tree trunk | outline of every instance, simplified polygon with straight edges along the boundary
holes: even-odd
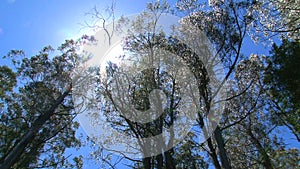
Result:
[[[143,168],[146,169],[151,169],[151,157],[146,157],[142,159],[143,164]]]
[[[247,132],[251,138],[251,141],[255,146],[258,150],[259,152],[263,157],[263,166],[267,169],[273,169],[274,167],[272,165],[271,160],[268,154],[267,154],[265,150],[259,141],[253,134],[250,127],[249,127]]]
[[[174,152],[173,148],[169,150],[165,152],[164,151],[166,162],[166,169],[176,169],[175,160],[174,162],[173,156]]]
[[[202,116],[199,112],[198,116],[199,116],[197,120],[197,121],[199,125],[203,131],[205,139],[207,140],[207,144],[209,149],[209,155],[212,161],[215,168],[216,169],[221,169],[221,166],[219,161],[218,158],[216,151],[212,142],[212,138],[208,136],[206,129],[204,125],[204,121]]]
[[[1,162],[0,167],[2,169],[10,169],[18,160],[24,152],[25,148],[33,141],[37,133],[45,123],[45,122],[49,120],[51,116],[55,113],[56,108],[62,103],[65,98],[69,93],[70,92],[70,88],[65,92],[58,98],[56,100],[49,110],[47,111],[43,114],[38,117],[37,120],[35,120],[32,126],[27,133],[26,132],[20,140],[9,153],[5,156]]]
[[[162,169],[163,167],[163,158],[162,154],[160,154],[156,156],[157,165],[157,169]]]
[[[214,132],[214,136],[216,140],[219,151],[219,154],[223,168],[226,169],[231,169],[231,167],[227,154],[225,147],[225,145],[223,137],[220,129],[219,126],[217,126]]]
[[[213,162],[213,164],[215,167],[215,169],[221,169],[221,165],[220,164],[217,156],[216,151],[212,143],[212,142],[211,138],[208,138],[207,141],[209,149],[210,150],[209,155]]]

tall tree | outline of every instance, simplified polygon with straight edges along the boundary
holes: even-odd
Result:
[[[277,122],[288,127],[296,137],[299,142],[300,140],[300,127],[299,123],[300,107],[300,88],[299,90],[300,74],[297,70],[300,65],[300,42],[296,41],[297,42],[290,41],[285,39],[279,47],[275,43],[271,51],[271,56],[267,58],[268,63],[266,73],[265,79],[265,83],[268,84],[268,92],[271,98],[271,105],[273,109],[269,109],[274,111],[274,122]]]
[[[177,39],[173,37],[169,37],[159,30],[157,23],[162,12],[168,10],[168,4],[157,2],[152,4],[148,4],[148,11],[141,14],[133,25],[131,31],[126,39],[124,49],[131,52],[129,56],[124,56],[124,61],[132,61],[132,67],[109,65],[107,70],[108,80],[104,80],[103,89],[104,99],[101,103],[106,103],[102,110],[116,129],[120,130],[137,139],[142,138],[153,137],[162,134],[163,130],[169,131],[170,136],[154,142],[147,142],[139,141],[142,153],[144,157],[142,161],[143,168],[164,168],[176,168],[176,165],[183,165],[185,159],[185,155],[196,159],[189,163],[198,166],[206,167],[201,161],[201,156],[195,152],[195,148],[174,149],[176,138],[173,138],[176,134],[173,127],[175,119],[178,119],[178,114],[184,114],[183,110],[186,105],[182,100],[180,93],[185,89],[177,87],[180,82],[174,77],[183,78],[187,72],[178,71],[179,67],[174,67],[167,62],[179,62],[166,56],[170,55],[174,55],[184,62],[193,74],[199,78],[197,83],[201,84],[202,78],[200,74],[205,71],[203,64],[191,49],[189,49],[187,44],[182,43]],[[166,102],[163,109],[163,114],[156,119],[145,124],[133,121],[122,114],[122,107],[117,105],[118,101],[116,97],[112,97],[116,93],[121,96],[128,95],[128,98],[124,99],[125,105],[133,104],[135,109],[142,111],[147,111],[151,105],[157,106],[153,101],[158,100],[156,96],[152,102],[149,99],[151,92],[155,89],[161,90],[166,96]],[[132,79],[124,85],[119,84],[117,89],[117,85],[113,83],[113,79],[121,81]],[[135,66],[147,67],[138,74],[137,70],[130,70],[140,68]],[[146,148],[155,149],[159,149],[157,154],[150,151]],[[135,111],[128,109],[126,113],[132,113],[134,116]],[[183,155],[179,154],[183,151],[191,151]],[[188,87],[192,82],[183,82]],[[150,65],[154,66],[154,68],[146,68]],[[176,156],[178,161],[174,161]],[[192,137],[189,141],[192,143]],[[141,165],[138,162],[137,166]]]
[[[251,23],[251,18],[246,16],[247,11],[251,6],[251,2],[245,1],[211,1],[209,6],[190,0],[192,1],[178,1],[177,7],[181,10],[188,10],[190,5],[188,4],[194,4],[195,8],[193,13],[188,15],[185,20],[186,22],[190,22],[197,26],[199,29],[204,31],[213,44],[216,51],[216,57],[220,58],[227,72],[223,81],[229,80],[233,75],[235,73],[236,67],[240,60],[244,57],[241,50],[244,39],[247,33],[249,24]],[[213,162],[214,168],[232,168],[225,145],[224,135],[221,130],[222,126],[218,126],[214,132],[213,136],[207,140],[208,152]],[[201,118],[199,120],[199,126],[203,125]],[[232,96],[228,96],[228,99],[235,97],[233,94]],[[209,104],[209,98],[206,98]]]
[[[172,150],[172,158],[178,160],[175,167],[191,167],[196,166],[206,168],[205,163],[198,163],[194,161],[184,166],[185,157],[201,159],[204,154],[211,158],[209,164],[217,168],[272,168],[297,167],[297,160],[288,160],[288,158],[299,159],[299,153],[297,149],[287,149],[283,143],[274,132],[278,125],[274,120],[274,111],[270,110],[270,105],[263,81],[264,75],[264,63],[259,55],[242,55],[242,49],[248,34],[261,35],[261,33],[271,32],[284,33],[289,32],[292,38],[298,35],[294,32],[299,30],[297,24],[293,25],[298,19],[294,11],[289,11],[283,5],[291,5],[284,1],[243,1],[230,1],[214,0],[208,4],[193,0],[178,0],[175,14],[183,16],[181,23],[190,24],[197,29],[204,32],[211,41],[215,50],[214,57],[220,59],[225,68],[225,77],[222,82],[228,81],[229,88],[228,97],[224,99],[227,103],[221,122],[213,133],[211,137],[207,137],[207,142],[199,144],[192,136],[186,145],[180,144]],[[193,43],[187,45],[179,42],[173,37],[169,37],[164,34],[155,33],[140,17],[138,22],[132,25],[133,35],[126,39],[130,52],[138,55],[136,61],[140,63],[139,59],[146,55],[155,53],[156,47],[166,50],[179,56],[183,59],[197,80],[198,88],[199,99],[204,108],[199,110],[197,118],[197,129],[205,130],[204,122],[210,109],[212,94],[209,84],[211,79],[206,78],[206,74],[198,56],[186,47],[190,45],[201,46],[197,41],[203,37],[191,37]],[[149,70],[149,72],[143,72],[136,81],[132,82],[133,89],[132,94],[135,98],[133,102],[141,109],[148,108],[150,103],[147,98],[151,89],[151,84],[156,84],[162,76],[161,71]],[[165,154],[161,156],[151,157],[135,164],[137,168],[147,167],[160,168],[168,162]],[[138,124],[134,127],[127,122],[127,132],[137,136],[142,134],[133,131],[141,131],[144,135],[146,130],[151,133],[153,129],[152,125],[142,127]],[[258,11],[263,13],[265,9],[274,10],[276,15],[281,16],[279,20],[268,20],[274,17],[259,15]],[[150,10],[159,10],[159,3],[147,5]],[[105,106],[112,112],[116,112],[111,103]],[[115,123],[116,127],[124,129],[124,123]],[[263,6],[266,2],[267,6],[273,3],[277,3],[277,7]],[[110,69],[109,74],[113,75],[115,69]],[[256,29],[257,24],[266,29]],[[264,34],[265,38],[273,38],[268,34]],[[195,136],[197,132],[191,131],[191,135]],[[253,28],[262,32],[254,32]],[[283,21],[287,16],[288,22]],[[288,164],[283,164],[286,159]],[[199,147],[194,149],[195,144]],[[269,27],[268,23],[274,26]],[[189,26],[182,29],[189,29]],[[143,32],[136,32],[136,29]],[[280,10],[278,4],[281,5]]]
[[[190,21],[196,25],[202,30],[205,31],[213,43],[224,64],[227,71],[226,80],[231,84],[237,84],[232,89],[234,93],[229,92],[227,100],[228,106],[223,117],[220,127],[215,130],[212,141],[208,140],[207,144],[209,148],[209,153],[215,168],[228,168],[245,167],[255,166],[259,160],[258,165],[267,168],[273,168],[278,165],[271,162],[274,160],[268,155],[271,151],[280,152],[281,150],[268,145],[268,140],[273,140],[270,134],[277,126],[271,122],[271,118],[272,112],[263,112],[268,105],[265,101],[264,87],[262,81],[263,66],[252,57],[242,55],[242,48],[246,34],[253,34],[252,29],[252,24],[257,21],[256,15],[252,13],[256,5],[257,1],[210,1],[209,7],[204,4],[200,4],[196,1],[191,0],[189,1],[178,1],[178,9],[186,11],[194,10],[192,14],[188,13],[187,21]],[[250,160],[241,159],[241,161],[236,159],[242,157],[235,153],[242,152],[247,145],[253,146],[253,150],[247,149],[252,152],[252,158],[258,160],[252,163]],[[234,133],[234,137],[240,138],[239,134],[243,135],[242,138],[246,138],[245,142],[238,147],[236,151],[232,151],[231,144],[237,148],[237,142],[233,143],[229,135]],[[242,66],[246,71],[240,74]],[[226,123],[226,119],[232,122],[233,123]],[[245,152],[246,158],[249,153]],[[277,143],[284,147],[282,143]],[[225,155],[228,151],[230,155]],[[281,161],[275,161],[279,164]],[[240,78],[232,78],[235,76]],[[241,144],[240,140],[236,140]],[[294,158],[298,158],[297,154]],[[258,151],[258,154],[253,153]],[[269,39],[271,37],[266,35]]]
[[[11,51],[6,57],[11,59],[14,64],[15,68],[1,67],[1,116],[0,127],[1,125],[0,166],[1,169],[17,168],[40,168],[42,167],[51,168],[74,167],[81,168],[82,164],[82,159],[78,157],[74,157],[73,161],[68,159],[70,155],[66,153],[65,149],[79,147],[82,143],[74,136],[78,127],[78,123],[73,121],[75,115],[72,97],[72,78],[71,74],[74,68],[81,61],[80,57],[76,52],[79,44],[89,39],[86,36],[77,42],[72,40],[68,40],[57,49],[62,53],[54,57],[50,57],[52,52],[54,51],[52,47],[48,46],[42,49],[37,55],[30,57],[24,57],[24,52],[15,50]]]

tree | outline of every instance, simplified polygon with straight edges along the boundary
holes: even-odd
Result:
[[[268,86],[268,92],[271,98],[271,105],[274,112],[274,121],[279,124],[287,126],[292,132],[296,137],[299,142],[300,140],[300,128],[299,124],[300,104],[300,90],[298,86],[300,79],[300,74],[297,70],[300,64],[299,60],[300,58],[300,43],[287,40],[283,40],[282,44],[278,47],[275,43],[271,51],[270,50],[271,55],[268,59],[266,71],[265,82]]]
[[[125,66],[116,68],[110,67],[107,68],[108,79],[118,79],[118,81],[125,81],[127,78],[133,80],[126,83],[117,84],[113,82],[104,85],[105,87],[103,92],[106,100],[102,102],[108,103],[103,110],[108,118],[115,128],[139,140],[139,146],[144,157],[142,160],[143,168],[151,168],[155,166],[160,169],[164,166],[168,168],[175,168],[175,162],[173,156],[174,152],[173,148],[169,149],[170,146],[173,145],[174,135],[172,127],[174,120],[177,116],[180,98],[177,96],[179,95],[178,82],[174,78],[174,72],[165,72],[166,69],[172,69],[162,62],[160,62],[160,57],[165,54],[159,52],[159,50],[155,44],[162,39],[154,33],[152,34],[148,32],[145,34],[134,35],[128,38],[125,46],[131,53],[128,60],[143,60],[133,63],[139,66],[143,66],[149,64],[154,63],[154,65],[159,64],[158,68],[147,68],[138,73],[134,70]],[[146,123],[136,122],[131,118],[128,118],[128,113],[130,117],[137,115],[134,113],[139,113],[122,107],[118,107],[115,93],[128,96],[120,100],[126,104],[132,104],[135,110],[142,111],[146,111],[150,108],[150,104],[158,105],[152,101],[157,101],[161,99],[159,93],[151,92],[156,89],[163,91],[167,98],[167,102],[162,110],[157,110],[164,112],[161,116],[154,120]],[[170,138],[161,138],[157,140],[143,140],[143,138],[152,137],[162,134],[162,131],[167,129],[170,130]],[[150,94],[154,95],[154,99],[149,101]],[[122,89],[116,89],[116,86],[122,86]],[[149,150],[153,148],[153,152]],[[147,27],[146,29],[152,29]],[[152,60],[149,62],[146,60]],[[127,100],[132,100],[128,102]]]
[[[9,67],[5,66],[1,66],[0,69],[0,85],[1,83],[0,90],[0,98],[4,98],[11,92],[13,91],[14,86],[15,86],[17,81],[16,79],[16,75]],[[1,102],[1,104],[1,109],[3,106]],[[0,100],[4,101],[2,99]]]
[[[24,56],[24,51],[12,50],[6,57],[11,59],[14,64],[15,68],[1,67],[1,118],[0,125],[1,129],[0,162],[0,168],[6,169],[13,168],[38,168],[42,167],[51,168],[74,167],[81,168],[83,160],[79,157],[74,157],[73,162],[68,159],[70,155],[66,154],[66,149],[80,147],[81,143],[76,137],[75,134],[78,127],[78,123],[73,121],[76,115],[72,99],[72,78],[71,74],[75,66],[80,63],[81,58],[76,52],[80,44],[90,39],[85,36],[77,42],[72,40],[68,40],[57,49],[62,53],[52,58],[49,55],[54,51],[52,47],[48,46],[44,48],[36,55],[29,58]]]
[[[214,0],[208,4],[193,0],[178,0],[175,8],[164,12],[172,11],[182,17],[181,23],[194,25],[198,30],[203,31],[210,40],[215,51],[213,58],[219,58],[225,68],[225,77],[222,82],[228,81],[229,85],[228,97],[224,99],[227,104],[221,118],[221,122],[213,133],[211,137],[207,137],[207,142],[199,144],[193,136],[197,135],[197,131],[191,131],[191,137],[186,139],[187,144],[180,144],[173,148],[171,155],[172,159],[178,161],[174,167],[191,167],[196,166],[206,168],[205,162],[193,161],[185,166],[186,157],[193,159],[206,159],[202,157],[206,155],[211,159],[205,161],[216,168],[283,168],[287,167],[294,168],[298,167],[299,151],[295,149],[287,149],[282,140],[273,132],[279,127],[276,112],[270,109],[269,95],[265,88],[268,84],[264,83],[265,63],[260,55],[244,55],[242,49],[248,35],[253,35],[255,42],[260,43],[267,39],[276,38],[278,34],[297,40],[299,30],[297,1],[290,2],[273,0],[265,1],[230,1]],[[200,36],[192,40],[193,43],[187,45],[179,42],[173,37],[169,37],[154,31],[144,19],[139,18],[138,22],[131,27],[133,31],[132,36],[128,36],[126,47],[136,54],[137,58],[141,58],[147,54],[156,52],[157,47],[177,54],[183,59],[198,82],[198,94],[204,109],[200,109],[197,118],[197,129],[205,129],[204,122],[207,117],[206,113],[211,111],[210,106],[213,90],[210,89],[209,83],[211,79],[205,78],[207,74],[204,70],[201,61],[197,55],[187,48],[188,45],[194,45],[199,47],[198,40],[202,38]],[[143,110],[149,107],[150,102],[147,98],[154,85],[158,83],[163,76],[161,70],[149,70],[140,74],[137,80],[131,82],[132,90],[125,90],[131,92],[136,107]],[[144,126],[136,123],[129,122],[123,117],[116,119],[116,113],[114,127],[137,137],[153,133],[154,126],[161,129],[163,125],[149,124]],[[140,160],[133,160],[136,168],[161,168],[167,166],[168,158],[164,154]],[[159,11],[162,7],[159,2],[147,4],[148,10]],[[104,106],[111,113],[117,111],[111,102]],[[119,68],[111,65],[108,74],[112,76]],[[158,17],[161,12],[155,13]],[[108,90],[107,95],[113,90]],[[273,87],[273,83],[268,86]],[[285,165],[284,161],[289,161]]]
[[[212,42],[216,50],[216,54],[211,58],[220,59],[227,70],[225,78],[220,81],[225,81],[235,74],[236,67],[243,56],[241,52],[242,45],[252,19],[246,15],[248,9],[252,7],[252,3],[244,1],[240,2],[228,1],[224,2],[220,1],[216,1],[212,3],[210,8],[203,7],[195,1],[178,1],[178,8],[181,10],[190,10],[189,6],[193,6],[194,13],[189,13],[183,18],[182,22],[193,27],[204,32]],[[213,92],[211,88],[207,72],[204,68],[203,60],[200,60],[200,56],[194,53],[186,46],[190,45],[199,46],[198,40],[202,38],[201,36],[197,37],[187,37],[193,43],[187,44],[183,44],[174,38],[165,36],[161,34],[153,32],[152,26],[151,23],[144,23],[142,19],[131,27],[138,30],[138,31],[133,33],[127,40],[127,44],[131,51],[141,55],[139,60],[146,54],[150,54],[150,59],[157,48],[161,48],[177,55],[181,57],[188,66],[189,69],[197,80],[198,89],[195,93],[199,94],[200,105],[204,108],[199,110],[197,118],[198,126],[201,130],[205,131],[205,122],[208,113],[212,111],[210,107],[212,102]],[[205,150],[210,157],[215,168],[231,168],[230,159],[227,154],[224,137],[224,131],[221,130],[227,127],[219,125],[215,130],[212,137],[207,137],[207,142],[198,146]],[[137,124],[134,128],[132,123],[125,120],[130,129],[129,132],[133,132],[137,137],[142,135],[136,131],[150,130],[151,126],[141,127]],[[138,103],[149,107],[149,101],[146,99],[148,95],[139,94],[141,95],[135,95]],[[157,77],[147,82],[140,86],[141,90],[147,93],[150,92],[147,86],[151,81],[155,82],[159,82],[162,75],[158,75]],[[154,13],[154,16],[158,16],[161,14],[154,12],[160,9],[160,3],[148,4],[148,9]],[[156,161],[156,157],[143,159],[144,168],[148,168],[154,165],[153,160]],[[245,93],[235,93],[227,99],[229,100]],[[123,128],[124,124],[117,120],[116,126],[121,125]],[[161,164],[162,158],[159,156],[157,164]],[[112,103],[103,107],[111,108]],[[174,154],[176,157],[176,152],[171,152],[171,158]],[[137,82],[132,82],[131,86],[135,86]],[[113,89],[109,89],[106,93],[110,93]],[[109,112],[114,112],[117,110],[113,109]],[[166,159],[165,162],[168,163],[170,159]],[[189,29],[187,26],[182,29]],[[125,87],[124,92],[128,91]],[[180,151],[180,147],[177,149]],[[142,30],[142,32],[137,32]],[[196,153],[195,155],[200,155]]]
[[[177,161],[176,168],[181,169],[187,168],[198,169],[207,169],[209,165],[208,161],[204,158],[205,156],[198,152],[202,152],[201,146],[194,141],[192,140],[196,139],[196,133],[192,132],[190,132],[187,136],[187,138],[180,144],[175,147],[175,151],[176,153],[174,154],[175,158],[175,161]]]
[[[192,3],[196,7],[193,11],[197,11],[191,14],[186,17],[186,22],[190,22],[196,25],[199,29],[204,31],[208,37],[212,42],[216,51],[216,57],[219,57],[225,67],[226,73],[225,77],[223,80],[223,82],[227,80],[235,73],[236,67],[239,62],[243,56],[241,51],[242,45],[248,29],[249,24],[251,23],[251,19],[246,15],[247,9],[251,7],[251,3],[247,1],[237,1],[239,2],[231,1],[215,1],[211,2],[210,7],[205,6],[207,5],[200,4],[195,1],[178,1],[178,8],[181,10],[187,10],[189,7],[188,3]],[[207,152],[210,156],[212,161],[215,168],[232,168],[225,146],[224,136],[221,130],[222,126],[218,126],[214,132],[212,138],[208,138],[207,142],[208,150]],[[199,125],[201,128],[202,121],[199,117]],[[235,97],[234,95],[228,97],[228,100]],[[207,100],[209,104],[209,98],[204,99]],[[210,111],[209,109],[205,111]]]
[[[178,114],[185,114],[182,110],[185,106],[180,95],[185,89],[178,87],[179,81],[174,77],[184,77],[188,72],[177,71],[181,68],[166,64],[167,61],[180,62],[165,55],[178,55],[181,61],[185,63],[195,77],[197,75],[198,85],[203,85],[206,78],[201,76],[201,72],[206,75],[203,63],[193,51],[189,49],[187,44],[182,43],[174,37],[165,36],[165,33],[156,29],[158,20],[163,11],[167,9],[168,4],[161,4],[158,2],[153,4],[148,4],[148,11],[144,13],[133,24],[132,31],[126,39],[124,49],[130,51],[130,56],[124,56],[123,61],[132,61],[133,68],[122,66],[117,66],[111,63],[106,70],[107,77],[102,80],[102,91],[99,95],[103,95],[101,103],[106,103],[101,108],[100,112],[104,114],[108,121],[115,129],[138,139],[143,155],[142,164],[143,168],[150,168],[154,167],[161,168],[176,168],[175,156],[177,156],[178,161],[182,160],[180,165],[183,165],[184,156],[179,154],[184,150],[179,148],[175,150],[172,146],[175,146],[174,130],[172,126],[175,120],[179,118]],[[135,109],[141,111],[145,111],[150,108],[151,100],[149,100],[150,92],[156,89],[162,90],[166,97],[167,102],[163,110],[163,114],[155,120],[145,123],[136,122],[122,113],[123,109],[126,111],[126,105],[133,104]],[[205,168],[205,164],[202,163],[202,157],[195,152],[195,148],[184,148],[185,151],[190,151],[187,156],[195,156],[195,160],[190,163]],[[170,135],[162,140],[143,142],[139,138],[145,138],[162,134],[162,130],[168,130]],[[148,65],[153,65],[155,68],[148,68],[139,72],[134,69]],[[122,100],[124,107],[118,105],[119,101],[115,95],[127,96]],[[155,150],[158,146],[158,153],[148,152],[147,146]],[[117,84],[113,81],[126,81],[128,78],[133,80],[126,83]],[[184,81],[185,87],[190,85],[193,81]],[[135,111],[131,110],[126,112],[135,117]],[[201,54],[210,54],[204,52]],[[192,137],[189,141],[192,143]],[[206,48],[200,49],[204,51]],[[136,165],[139,167],[140,163]]]
[[[266,111],[269,105],[266,92],[265,91],[265,84],[263,83],[264,71],[264,65],[262,60],[256,55],[252,55],[250,58],[239,63],[235,76],[236,85],[233,81],[231,84],[237,86],[232,86],[230,92],[243,93],[239,96],[229,101],[228,109],[225,114],[224,119],[221,124],[225,122],[225,128],[222,129],[227,139],[227,149],[230,155],[229,156],[231,159],[233,168],[239,168],[243,167],[250,168],[257,168],[261,167],[268,168],[285,168],[282,163],[284,159],[279,159],[275,154],[280,153],[292,155],[294,159],[298,159],[297,150],[291,149],[287,149],[280,139],[276,135],[274,136],[273,134],[278,126],[277,124],[272,122],[273,112],[271,111]],[[292,162],[286,165],[289,165],[293,168],[297,167],[297,163]],[[295,150],[295,154],[291,153]]]
[[[256,1],[211,1],[210,8],[203,4],[199,4],[195,1],[190,1],[178,1],[178,8],[181,10],[190,10],[192,5],[193,12],[190,16],[188,12],[187,20],[197,25],[200,29],[205,31],[213,43],[224,64],[227,71],[226,79],[230,85],[234,86],[228,94],[227,102],[228,106],[225,111],[220,124],[220,128],[217,128],[213,136],[215,140],[208,142],[208,149],[215,168],[220,168],[221,166],[225,168],[254,167],[262,166],[266,168],[273,168],[282,162],[271,159],[270,153],[274,152],[278,153],[282,150],[275,146],[268,145],[269,140],[273,140],[275,145],[280,145],[284,147],[282,143],[277,141],[269,134],[278,126],[270,121],[273,113],[263,111],[269,106],[268,102],[264,100],[266,93],[264,93],[264,85],[262,81],[264,68],[261,59],[256,57],[244,56],[241,50],[244,39],[247,34],[253,34],[251,25],[259,20],[251,11],[256,7]],[[245,138],[245,141],[237,140],[233,138]],[[282,20],[279,24],[286,24]],[[296,154],[294,158],[299,158]],[[250,159],[255,159],[252,163]],[[293,166],[298,166],[294,162]],[[244,153],[245,157],[240,155]],[[264,11],[264,8],[259,9]],[[265,35],[269,38],[271,36]],[[222,164],[218,161],[221,160]]]
[[[253,6],[248,12],[248,16],[253,17],[253,21],[252,24],[254,32],[257,32],[252,34],[255,36],[253,36],[256,41],[261,39],[272,40],[272,38],[278,34],[286,38],[290,38],[294,40],[299,40],[300,28],[299,23],[300,25],[300,18],[299,20],[300,13],[299,0],[290,1],[290,0],[257,0],[253,1],[252,0]],[[258,35],[257,33],[258,30]]]

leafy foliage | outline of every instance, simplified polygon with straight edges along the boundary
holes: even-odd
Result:
[[[77,42],[71,40],[66,42],[59,47],[60,54],[51,58],[50,54],[54,51],[52,47],[48,46],[42,49],[37,55],[30,57],[24,57],[24,52],[15,50],[9,52],[6,57],[11,59],[15,66],[14,68],[8,68],[7,66],[1,67],[1,120],[0,125],[1,129],[0,162],[3,168],[38,168],[42,167],[49,168],[76,167],[80,168],[82,165],[81,158],[75,156],[74,163],[68,159],[71,154],[66,154],[66,149],[80,147],[81,143],[76,137],[75,133],[78,127],[78,123],[73,121],[75,115],[72,99],[71,91],[72,83],[71,74],[73,69],[79,62],[80,58],[76,51],[80,42],[82,43],[89,38],[83,36],[83,39]],[[18,85],[15,81],[18,80]]]
[[[225,0],[211,0],[207,3],[194,0],[178,0],[174,9],[165,0],[147,4],[147,10],[140,15],[135,23],[131,25],[131,34],[126,38],[124,50],[128,50],[135,65],[143,63],[147,59],[153,59],[156,54],[163,55],[159,48],[181,56],[196,79],[201,107],[196,120],[197,124],[184,140],[169,150],[161,150],[161,154],[148,157],[147,152],[143,152],[146,157],[140,160],[123,157],[133,161],[132,168],[208,168],[212,166],[218,169],[245,168],[299,168],[299,148],[288,148],[283,137],[276,132],[283,125],[288,127],[299,141],[300,85],[300,74],[298,70],[300,64],[299,21],[299,0],[292,1],[284,0]],[[16,67],[0,66],[0,168],[81,168],[83,164],[82,155],[71,160],[65,150],[69,148],[79,148],[83,142],[75,136],[79,124],[73,120],[76,115],[72,95],[78,94],[73,91],[75,82],[86,80],[83,72],[74,72],[74,68],[89,58],[83,58],[77,53],[79,46],[93,39],[85,36],[79,41],[70,40],[61,45],[56,53],[50,45],[42,49],[36,56],[26,57],[23,51],[13,50],[7,55]],[[100,107],[98,112],[92,112],[93,119],[99,118],[99,112],[104,114],[109,126],[129,136],[140,138],[161,134],[164,128],[174,133],[170,128],[180,113],[181,91],[174,77],[168,73],[165,64],[157,69],[148,69],[136,74],[132,71],[124,70],[112,62],[106,68],[106,77],[99,80],[99,68],[91,69],[94,73],[97,84],[98,96],[95,105]],[[225,79],[221,79],[222,83],[227,81],[228,89],[225,109],[220,117],[221,121],[206,142],[198,143],[199,131],[205,129],[204,122],[210,109],[214,91],[210,85],[213,78],[209,79],[203,65],[203,60],[186,47],[193,44],[197,50],[204,41],[202,34],[195,38],[184,34],[173,34],[178,37],[185,36],[193,43],[187,45],[181,43],[175,38],[168,38],[165,32],[154,32],[157,20],[163,13],[174,13],[182,17],[181,24],[187,26],[180,29],[188,29],[191,24],[198,30],[203,31],[212,44],[204,51],[216,50],[204,54],[221,61],[225,71]],[[144,124],[131,121],[120,114],[111,94],[115,92],[113,78],[120,72],[128,77],[133,76],[128,88],[120,87],[119,91],[125,93],[136,110],[145,111],[151,107],[150,92],[156,89],[161,89],[168,99],[162,115],[155,120]],[[244,55],[242,49],[250,35],[258,44],[281,37],[287,37],[280,46],[274,45],[268,58],[259,54]],[[104,155],[102,147],[91,154],[113,169],[116,165],[110,165],[111,155]],[[102,20],[102,26],[110,40],[115,33],[106,30],[105,20],[94,7],[96,21]],[[113,135],[107,138],[110,144],[114,143],[115,139]],[[141,150],[152,143],[140,143]],[[164,140],[166,145],[172,143],[172,138]],[[114,19],[114,3],[110,15]],[[113,26],[123,26],[121,22]],[[58,55],[51,57],[53,53]]]
[[[253,29],[255,33],[252,34],[255,40],[260,40],[264,39],[272,41],[272,37],[276,36],[278,34],[286,38],[289,38],[295,40],[299,40],[300,30],[300,18],[299,20],[300,13],[299,0],[256,0],[252,2],[254,7],[248,11],[248,15],[254,18],[252,23]],[[257,36],[258,31],[260,35]]]
[[[265,79],[265,83],[269,85],[269,94],[271,98],[271,105],[275,110],[276,114],[275,118],[278,123],[285,125],[290,128],[300,142],[300,128],[299,124],[300,106],[300,91],[299,87],[300,79],[300,74],[298,70],[300,63],[300,42],[292,42],[287,40],[283,40],[282,45],[278,46],[274,44],[270,54],[272,54],[268,59],[268,65]]]

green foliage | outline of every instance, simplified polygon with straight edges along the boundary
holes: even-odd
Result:
[[[70,87],[72,83],[71,74],[73,69],[80,62],[80,57],[76,52],[78,45],[88,38],[86,37],[77,42],[72,40],[68,41],[61,45],[58,51],[59,55],[52,57],[50,56],[54,50],[50,45],[42,49],[37,55],[30,57],[25,57],[24,52],[15,50],[9,52],[6,58],[11,59],[15,67],[11,68],[4,66],[0,67],[0,78],[1,82],[0,91],[1,98],[0,127],[0,164],[6,167],[11,165],[11,167],[20,169],[41,167],[48,168],[71,168],[75,167],[82,168],[82,157],[75,157],[74,161],[68,159],[70,155],[66,153],[66,149],[71,148],[80,148],[81,142],[75,136],[78,127],[78,123],[73,121],[75,115],[71,92],[65,96],[66,91],[70,91]],[[6,165],[13,157],[17,157],[12,164]],[[56,100],[64,95],[63,101]],[[30,133],[34,133],[29,138],[25,137]],[[19,151],[21,154],[10,154]],[[47,118],[42,122],[43,117]],[[55,109],[51,112],[51,107]],[[22,149],[22,144],[25,145]]]
[[[174,154],[176,163],[176,167],[179,169],[183,169],[187,168],[194,169],[207,169],[209,165],[205,158],[204,157],[202,152],[202,154],[198,152],[204,151],[201,148],[201,146],[197,144],[198,143],[194,140],[198,138],[197,137],[195,133],[191,132],[187,135],[187,136],[185,140],[180,144],[176,146],[175,151],[176,153]]]
[[[265,39],[271,39],[276,32],[295,40],[299,39],[299,0],[293,1],[282,0],[238,1],[211,0],[209,4],[193,0],[178,0],[174,11],[166,1],[158,1],[147,5],[148,10],[142,14],[132,26],[132,35],[126,39],[125,49],[131,52],[132,58],[137,60],[149,57],[153,57],[158,48],[163,48],[179,55],[187,45],[182,44],[173,39],[167,39],[164,32],[153,32],[158,18],[145,18],[150,16],[149,12],[158,17],[165,12],[177,12],[184,15],[181,21],[187,25],[191,23],[206,34],[211,41],[216,53],[225,67],[228,84],[228,95],[226,107],[220,124],[205,143],[198,144],[197,129],[203,129],[205,114],[198,113],[196,129],[190,132],[185,140],[166,152],[163,149],[161,154],[133,162],[133,167],[138,168],[207,168],[212,165],[216,168],[299,168],[299,150],[295,148],[288,149],[281,138],[273,131],[283,125],[287,126],[300,142],[300,90],[299,86],[300,82],[300,42],[284,40],[280,46],[274,45],[271,51],[271,55],[264,60],[260,55],[243,56],[241,48],[244,44],[244,38],[249,35],[253,35],[255,42],[261,42]],[[77,53],[78,47],[87,40],[92,40],[85,36],[79,41],[68,40],[55,51],[52,47],[48,46],[42,49],[37,55],[27,58],[22,50],[11,50],[6,57],[12,60],[15,67],[0,66],[0,168],[10,157],[10,153],[18,149],[22,152],[9,168],[82,168],[83,163],[82,155],[71,159],[65,151],[69,148],[80,148],[82,140],[75,137],[79,124],[73,120],[76,115],[72,98],[72,90],[74,83],[72,76],[81,74],[72,74],[73,70],[84,60]],[[128,135],[140,138],[161,134],[164,129],[170,129],[180,111],[180,90],[177,86],[177,81],[164,70],[163,66],[158,69],[146,69],[139,73],[132,75],[134,80],[130,81],[130,87],[126,91],[132,104],[137,110],[144,111],[150,108],[149,94],[154,89],[160,89],[167,95],[167,105],[162,115],[151,122],[144,124],[133,122],[119,115],[111,97],[115,89],[111,81],[117,72],[122,70],[116,65],[111,62],[107,68],[107,78],[99,87],[101,104],[101,109],[112,127]],[[196,75],[197,80],[201,80],[206,72],[199,72],[201,66],[192,63],[201,63],[191,51],[186,52],[183,60],[187,61],[188,68]],[[210,103],[210,88],[204,85],[198,88],[208,92],[199,97],[203,102]],[[25,148],[19,148],[22,142],[30,132],[35,133],[28,139]],[[111,158],[106,159],[99,154],[100,158],[108,164]],[[48,114],[47,118],[40,125],[38,121]],[[192,37],[197,47],[197,40],[202,39],[199,34],[199,39]],[[108,142],[114,142],[114,136],[110,136]],[[172,139],[164,141],[172,143]],[[84,76],[78,78],[84,81]],[[204,80],[209,84],[209,78]],[[57,100],[63,96],[62,101]]]
[[[295,135],[299,142],[300,138],[300,127],[299,123],[300,119],[300,90],[299,86],[300,82],[300,74],[299,70],[300,62],[300,42],[292,42],[284,39],[280,46],[274,45],[271,51],[271,55],[268,59],[268,67],[267,67],[265,79],[264,78],[265,83],[269,85],[269,94],[272,101],[272,105],[275,110],[276,114],[275,120],[280,124],[288,126],[292,131]]]
[[[0,97],[3,98],[6,94],[6,92],[12,92],[13,87],[16,85],[16,76],[15,74],[9,67],[5,66],[1,66],[0,69]]]

